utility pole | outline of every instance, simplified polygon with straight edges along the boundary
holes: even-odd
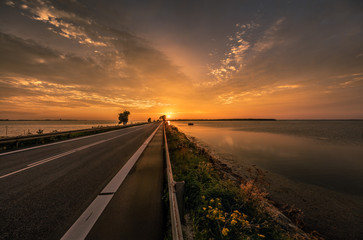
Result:
[[[6,130],[6,136],[7,138],[8,126],[5,126]]]

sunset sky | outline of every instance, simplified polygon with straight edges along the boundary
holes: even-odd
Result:
[[[131,112],[130,120],[144,120],[166,114],[173,118],[266,118],[289,119],[340,119],[363,118],[363,1],[255,1],[174,0],[142,1],[98,0],[26,1],[4,0],[0,4],[0,119],[117,119],[117,113],[126,109]]]

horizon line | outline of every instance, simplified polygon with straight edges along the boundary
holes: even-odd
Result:
[[[352,121],[363,120],[363,118],[283,118],[279,119],[273,118],[175,118],[173,119],[167,119],[167,121],[239,121],[254,120],[259,121],[257,120],[264,121],[284,121],[288,120],[293,121],[306,120],[317,121],[321,120],[322,121],[326,120],[327,121]],[[117,122],[119,120],[101,119],[0,119],[0,121],[113,121]],[[128,122],[143,121],[148,121],[146,120],[132,120]],[[159,119],[154,119],[157,120]]]

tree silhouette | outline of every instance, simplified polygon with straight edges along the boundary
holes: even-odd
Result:
[[[130,112],[126,110],[122,113],[119,113],[119,118],[118,116],[119,121],[119,124],[123,123],[123,125],[126,125],[128,121],[128,117],[130,114]]]

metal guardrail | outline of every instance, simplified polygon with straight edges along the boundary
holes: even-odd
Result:
[[[11,137],[0,139],[0,146],[4,145],[5,144],[13,144],[17,145],[14,147],[18,148],[18,146],[21,142],[25,142],[29,141],[46,139],[54,137],[69,136],[72,134],[81,133],[98,133],[115,130],[133,126],[145,124],[146,123],[136,123],[138,124],[134,124],[119,126],[101,127],[97,128],[83,129],[67,131],[52,133],[48,133],[36,135],[25,136]]]
[[[165,152],[167,167],[167,176],[168,182],[169,198],[170,210],[171,218],[172,232],[172,236],[173,240],[183,240],[182,226],[181,223],[179,211],[179,208],[177,200],[177,193],[176,188],[177,182],[174,181],[171,165],[168,147],[166,133],[165,126],[165,122],[164,124],[164,136],[165,148]]]

